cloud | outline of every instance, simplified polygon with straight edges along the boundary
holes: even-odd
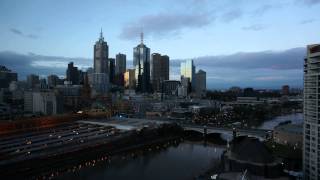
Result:
[[[243,12],[239,9],[235,9],[230,11],[229,11],[225,13],[221,16],[221,20],[226,23],[228,23],[233,21],[237,19],[242,17],[243,16]]]
[[[300,23],[298,24],[305,25],[303,24],[308,24],[312,23],[316,21],[315,19],[307,19],[300,21]]]
[[[243,30],[258,31],[260,31],[266,29],[266,26],[259,24],[253,24],[255,25],[246,26],[242,27]]]
[[[32,34],[27,34],[23,32],[22,31],[15,28],[10,28],[10,32],[12,32],[14,34],[19,36],[28,38],[33,39],[37,39],[40,38],[36,35]]]
[[[146,36],[161,37],[165,36],[178,34],[184,29],[191,29],[200,28],[208,25],[215,19],[206,13],[201,13],[179,14],[173,14],[159,13],[161,14],[143,16],[136,22],[130,23],[122,29],[120,34],[120,38],[129,40],[138,38],[142,29]]]
[[[5,66],[13,71],[18,72],[19,79],[25,79],[27,75],[32,73],[34,74],[43,75],[56,74],[64,77],[68,62],[74,62],[75,66],[79,67],[81,69],[85,69],[91,66],[93,61],[89,59],[83,58],[74,58],[54,56],[47,56],[39,55],[31,53],[27,54],[21,54],[13,52],[7,51],[2,51],[0,54],[0,64]]]
[[[284,84],[288,84],[293,87],[302,87],[303,77],[303,61],[306,49],[304,48],[295,48],[282,51],[243,52],[228,55],[212,56],[206,56],[194,58],[194,63],[197,70],[201,69],[207,72],[207,80],[208,88],[228,88],[235,85],[243,87],[249,86],[263,88],[279,88]],[[33,73],[43,75],[56,74],[64,77],[68,62],[73,61],[75,65],[81,69],[85,69],[92,66],[93,60],[85,58],[75,58],[56,56],[49,56],[39,55],[31,53],[27,54],[20,54],[6,51],[4,52],[0,52],[0,64],[6,66],[10,69],[18,73],[20,79],[25,79],[26,75]],[[180,64],[183,59],[174,59],[170,61],[170,79],[180,79]],[[127,62],[128,66],[132,63]]]
[[[256,16],[260,16],[273,9],[274,7],[275,9],[275,6],[268,4],[264,4],[266,5],[263,5],[259,7],[255,10],[253,11],[252,15]]]
[[[302,3],[306,5],[311,6],[315,5],[320,4],[320,0],[297,0],[298,3]]]

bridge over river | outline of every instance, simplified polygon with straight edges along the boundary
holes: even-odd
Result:
[[[232,135],[235,133],[236,136],[245,136],[256,137],[260,139],[266,139],[270,137],[272,137],[272,132],[271,130],[259,129],[251,129],[233,128],[216,127],[208,126],[204,126],[185,124],[180,124],[180,126],[184,128],[186,130],[191,130],[199,132],[204,134],[217,133],[221,134]]]

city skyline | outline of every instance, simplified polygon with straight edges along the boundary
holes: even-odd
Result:
[[[90,45],[94,43],[101,27],[104,29],[105,37],[110,49],[110,57],[114,57],[119,52],[127,55],[128,67],[132,67],[132,47],[136,46],[142,29],[145,34],[145,41],[151,49],[151,53],[158,53],[167,54],[171,60],[170,79],[179,79],[179,65],[181,60],[193,59],[196,65],[201,69],[207,66],[208,88],[213,89],[223,89],[234,85],[243,87],[250,86],[260,88],[275,88],[287,83],[293,87],[302,87],[301,58],[305,57],[305,44],[311,44],[319,41],[319,37],[313,30],[319,23],[314,10],[320,5],[319,1],[297,1],[291,0],[279,2],[274,1],[268,2],[233,3],[234,8],[229,8],[231,1],[224,1],[210,2],[205,0],[197,1],[189,1],[183,3],[176,1],[165,11],[158,7],[168,7],[167,1],[155,1],[153,5],[144,1],[135,4],[125,1],[126,5],[122,10],[117,2],[113,1],[103,2],[96,1],[107,8],[118,7],[107,12],[89,3],[78,4],[73,2],[75,14],[68,13],[66,8],[72,5],[67,3],[62,7],[57,3],[46,1],[39,2],[35,1],[16,7],[16,1],[1,1],[3,9],[1,18],[5,18],[1,35],[7,43],[0,46],[0,62],[17,72],[22,72],[20,78],[24,79],[28,73],[23,71],[37,72],[40,76],[49,75],[44,73],[63,75],[68,62],[73,61],[81,69],[90,67],[93,56]],[[43,12],[51,9],[50,6],[61,10],[60,17],[67,18],[63,23]],[[115,18],[107,18],[101,20],[101,16],[108,17],[114,10],[120,10]],[[23,13],[39,7],[44,8],[39,12],[32,12],[29,16]],[[71,18],[75,19],[71,27],[63,25]],[[28,65],[22,71],[14,67],[24,63]],[[145,12],[140,12],[140,4],[150,8]],[[127,10],[133,18],[123,15]],[[166,28],[161,26],[161,22],[170,25]],[[38,13],[43,13],[43,17],[35,18]],[[185,9],[191,10],[189,14],[183,13]],[[202,10],[203,14],[199,14],[197,10]],[[159,20],[155,25],[152,20]],[[243,63],[247,66],[237,66]],[[94,9],[98,12],[91,14]],[[36,27],[42,25],[47,28]],[[19,60],[14,61],[17,55]],[[79,14],[81,10],[86,13]],[[35,22],[34,18],[40,20]],[[58,26],[50,29],[54,25]],[[25,9],[16,9],[22,7]]]

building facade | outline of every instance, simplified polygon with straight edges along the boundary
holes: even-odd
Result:
[[[205,97],[206,95],[206,72],[202,70],[199,70],[195,75],[195,92],[197,97]]]
[[[92,89],[91,94],[93,96],[102,96],[106,94],[108,92],[109,88],[109,77],[108,48],[107,42],[104,41],[104,38],[101,30],[100,36],[99,40],[95,43],[94,48],[94,68],[92,73],[88,73],[88,77],[91,88]]]
[[[141,36],[141,43],[134,48],[133,51],[133,64],[135,69],[136,89],[137,92],[145,93],[151,91],[150,74],[150,48],[147,47],[143,42],[143,33]]]
[[[151,79],[153,90],[156,92],[160,92],[161,90],[161,85],[165,80],[169,80],[169,56],[166,55],[162,55],[158,53],[153,53],[151,57],[151,67],[150,72],[151,70]]]
[[[320,103],[319,96],[320,90],[319,86],[320,78],[320,44],[316,44],[312,45],[307,45],[307,56],[304,62],[304,119],[303,154],[303,163],[304,179],[309,180],[315,180],[320,179],[320,150],[319,146],[320,138],[320,117],[319,115],[320,111],[318,103]]]
[[[181,63],[180,71],[181,73],[181,78],[189,78],[191,84],[191,88],[193,92],[195,88],[195,82],[194,78],[195,74],[195,67],[193,61],[194,60],[186,60],[186,61]]]
[[[31,74],[27,76],[27,87],[31,89],[36,88],[39,83],[40,83],[39,76],[34,74]]]
[[[116,65],[115,72],[116,75],[125,73],[126,69],[126,55],[124,54],[118,53],[116,56],[116,60],[115,67]]]
[[[115,82],[115,59],[113,58],[109,58],[108,60],[109,74],[109,79],[110,83],[114,84]]]
[[[94,72],[97,73],[108,73],[108,58],[109,54],[107,42],[104,41],[104,39],[103,34],[101,29],[100,36],[99,40],[95,43],[94,48]]]
[[[18,77],[17,73],[13,72],[5,67],[6,66],[0,66],[0,88],[8,88],[10,83],[10,82],[15,81],[17,81],[17,75]]]
[[[77,67],[75,67],[73,62],[70,62],[68,65],[68,67],[66,71],[66,81],[68,81],[72,84],[76,85],[79,84],[79,71]]]
[[[135,69],[127,69],[125,73],[124,74],[124,85],[126,89],[135,89],[136,82],[135,77]]]

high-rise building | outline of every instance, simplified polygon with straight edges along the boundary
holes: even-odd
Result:
[[[126,69],[126,55],[124,54],[119,53],[116,55],[116,59],[115,68],[116,66],[115,71],[115,73],[116,75],[125,73]]]
[[[193,60],[189,59],[191,60],[186,60],[186,61],[181,63],[181,70],[180,68],[181,73],[181,77],[188,78],[190,79],[191,87],[192,91],[194,91],[195,86],[195,82],[194,78],[195,74],[195,67],[193,63]]]
[[[94,68],[92,73],[88,73],[88,79],[91,86],[92,87],[91,92],[93,96],[97,96],[104,95],[108,92],[109,88],[109,77],[108,48],[107,42],[104,41],[104,38],[101,29],[99,40],[95,43],[94,48]]]
[[[57,75],[50,75],[47,77],[48,87],[51,88],[52,88],[59,84],[60,79],[59,78]]]
[[[109,58],[108,60],[109,74],[109,79],[110,83],[113,83],[114,85],[115,81],[115,59],[113,58]]]
[[[37,84],[38,86],[40,82],[39,80],[39,76],[34,74],[31,74],[27,76],[27,87],[32,89],[35,88],[36,88]]]
[[[130,89],[134,89],[136,84],[135,75],[135,69],[127,69],[125,73],[124,74],[124,84],[125,88]]]
[[[195,75],[195,92],[198,97],[204,97],[206,94],[206,72],[202,70],[199,70]]]
[[[289,95],[290,91],[290,89],[289,85],[285,85],[283,86],[282,87],[282,95]]]
[[[153,53],[151,57],[151,80],[153,88],[154,91],[159,92],[161,91],[161,83],[166,80],[169,80],[169,56],[165,55],[162,55],[158,53]]]
[[[80,75],[77,67],[75,67],[73,62],[70,62],[68,65],[68,67],[66,71],[66,80],[70,82],[71,84],[78,85],[79,83],[79,75]]]
[[[8,88],[10,83],[10,82],[14,81],[17,81],[17,73],[13,72],[5,67],[6,66],[0,66],[0,88]]]
[[[99,40],[95,43],[94,48],[94,72],[97,73],[108,73],[108,56],[109,54],[107,42],[104,41],[103,33],[101,28],[100,36]]]
[[[133,64],[135,68],[136,89],[139,92],[150,92],[151,90],[150,77],[150,48],[147,47],[143,42],[143,33],[141,33],[141,43],[134,48],[133,51]]]
[[[320,112],[319,103],[320,101],[318,97],[320,92],[320,44],[316,44],[312,45],[307,45],[307,56],[304,62],[304,125],[304,130],[303,158],[303,162],[304,180],[315,180],[320,179],[320,156],[319,158],[320,150],[319,146],[320,144],[320,118],[319,114]]]

